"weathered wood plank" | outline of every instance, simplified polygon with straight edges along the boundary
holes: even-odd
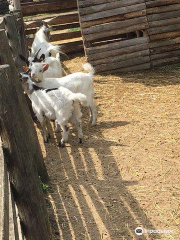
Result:
[[[146,1],[142,0],[120,0],[122,1],[118,1],[111,3],[113,2],[101,4],[89,7],[83,8],[79,8],[79,12],[81,16],[95,13],[100,12],[100,15],[102,11],[105,11],[118,8],[122,7],[131,6],[137,4],[143,3]]]
[[[118,0],[78,0],[79,7],[87,7],[101,4],[110,3],[116,2]]]
[[[108,71],[108,74],[112,74],[125,73],[133,72],[137,71],[150,69],[151,67],[150,63],[146,63],[144,64],[143,64],[132,66],[119,69],[114,70],[112,71]]]
[[[33,147],[28,140],[29,138],[27,129],[29,128],[24,112],[26,110],[22,108],[23,103],[20,100],[25,100],[23,95],[23,99],[18,96],[19,93],[13,82],[19,82],[18,75],[13,74],[11,67],[8,65],[0,65],[0,105],[1,125],[1,129],[0,133],[2,138],[5,157],[10,177],[12,192],[17,205],[23,231],[27,240],[37,240],[41,239],[46,240],[51,240],[52,236],[44,199],[42,190],[40,184],[39,177],[36,170],[32,153]]]
[[[179,10],[175,11],[171,11],[159,14],[157,14],[147,15],[148,22],[152,22],[156,21],[165,20],[173,18],[175,18],[179,17]]]
[[[178,37],[180,36],[180,32],[178,31],[173,31],[175,32],[170,32],[159,34],[152,35],[148,38],[150,38],[150,41],[160,40],[173,38]]]
[[[55,34],[51,35],[51,42],[59,41],[62,40],[66,40],[74,38],[78,38],[81,37],[81,31],[77,31],[73,32],[68,32]],[[28,46],[31,46],[33,42],[34,38],[27,38],[27,42]]]
[[[90,41],[94,41],[98,39],[101,39],[106,37],[115,36],[126,33],[134,32],[138,30],[143,30],[148,29],[148,23],[143,23],[135,25],[134,25],[118,29],[112,30],[96,33],[95,33],[88,35],[84,35],[84,37],[87,42]]]
[[[80,27],[79,22],[75,22],[75,23],[62,24],[53,26],[51,26],[52,31],[63,30],[75,28],[79,28]],[[25,29],[27,30],[25,31],[27,35],[34,34],[37,32],[38,28],[33,28],[29,29]]]
[[[141,10],[145,10],[146,8],[146,6],[143,2],[142,4],[138,4],[131,6],[117,8],[112,10],[102,11],[101,14],[97,13],[91,14],[85,16],[81,16],[81,22],[85,22],[93,20],[100,19],[113,16],[117,15],[124,14],[132,12],[140,11]]]
[[[129,19],[133,18],[138,17],[146,16],[146,10],[140,10],[142,11],[130,12],[132,13],[122,14],[118,15],[104,18],[90,21],[88,22],[83,22],[81,23],[81,27],[82,29],[85,28],[101,24],[113,22],[123,20]]]
[[[0,214],[0,239],[5,240],[9,239],[9,198],[8,181],[8,177],[6,164],[3,153],[2,148],[2,142],[0,137]]]
[[[175,17],[177,18],[172,18],[164,20],[155,21],[151,22],[149,22],[149,28],[162,27],[164,26],[176,24],[180,23],[180,17]]]
[[[147,23],[147,18],[145,17],[140,17],[138,18],[132,19],[121,21],[112,22],[112,23],[101,24],[97,26],[93,26],[90,28],[83,28],[82,31],[84,35],[92,34],[101,32],[113,30],[117,29],[117,30],[126,28],[131,26],[140,24]]]
[[[157,48],[164,46],[174,45],[176,44],[180,44],[180,37],[177,37],[179,38],[164,40],[162,42],[162,40],[151,42],[149,44],[150,49]]]
[[[180,58],[180,57],[170,57],[166,58],[160,59],[152,61],[151,62],[151,66],[154,67],[158,67],[164,65],[168,65],[172,63],[176,63],[179,62]]]
[[[174,50],[179,50],[180,48],[180,44],[174,44],[172,45],[164,46],[156,48],[150,49],[150,52],[153,54],[162,53]]]
[[[162,13],[174,11],[180,10],[180,4],[174,4],[172,5],[165,6],[159,7],[158,7],[147,9],[147,14],[153,14]]]
[[[151,35],[166,33],[175,31],[179,31],[180,29],[180,24],[178,24],[168,25],[168,22],[166,26],[153,28],[148,29],[148,34]]]
[[[146,63],[149,63],[150,61],[150,60],[149,56],[145,56],[145,57],[136,58],[132,59],[129,59],[125,61],[113,63],[99,65],[95,66],[95,71],[100,72],[108,72],[106,71],[117,69],[134,66]]]
[[[124,48],[119,48],[112,50],[94,54],[91,55],[90,53],[88,56],[88,61],[92,62],[93,60],[93,64],[96,64],[96,62],[106,61],[108,57],[120,56],[129,54],[138,52],[140,51],[149,49],[149,44],[147,43],[145,44],[140,44],[132,46],[122,47]],[[109,62],[111,62],[110,60]]]
[[[20,101],[22,109],[24,109],[23,114],[23,116],[26,120],[26,131],[27,137],[23,137],[28,141],[30,146],[32,146],[32,150],[31,154],[32,154],[34,159],[34,163],[37,165],[39,174],[41,177],[42,181],[47,182],[48,180],[48,176],[46,168],[44,162],[41,150],[39,144],[36,131],[33,124],[28,107],[26,103],[25,97],[23,93],[21,85],[20,86],[19,75],[17,69],[14,63],[11,51],[10,51],[8,42],[7,37],[4,30],[0,30],[0,64],[8,64],[11,66],[12,80],[12,85],[16,91],[16,98]]]
[[[165,59],[173,57],[180,57],[180,50],[175,50],[177,51],[173,51],[157,54],[151,54],[151,61],[161,59]]]
[[[178,0],[157,0],[155,1],[150,1],[146,3],[147,8],[152,8],[156,7],[169,5],[173,4],[180,3],[180,1]]]
[[[147,37],[143,37],[141,38],[137,38],[128,40],[120,41],[115,42],[98,46],[94,46],[92,47],[86,48],[86,51],[88,55],[91,55],[104,52],[120,49],[127,47],[134,46],[142,44],[145,44],[149,42],[149,38]]]
[[[76,11],[72,13],[68,13],[60,15],[50,18],[49,18],[45,21],[49,24],[47,25],[53,26],[51,25],[65,24],[74,22],[78,22],[79,20],[78,14]],[[39,27],[39,21],[35,20],[36,21],[25,22],[26,28],[32,28]]]
[[[144,51],[143,46],[139,51],[133,52],[132,50],[132,52],[120,55],[121,54],[109,57],[106,57],[102,59],[99,59],[99,57],[97,54],[97,59],[99,60],[94,60],[90,62],[94,65],[93,66],[104,64],[114,63],[127,60],[141,57],[148,56],[149,56],[150,51],[149,50],[146,45],[146,49]]]
[[[23,15],[29,15],[42,13],[54,11],[59,11],[59,10],[75,8],[77,7],[77,5],[76,1],[72,0],[65,1],[63,0],[57,0],[59,1],[49,2],[50,3],[36,4],[32,3],[32,5],[28,5],[28,8],[26,5],[22,6],[22,9]]]

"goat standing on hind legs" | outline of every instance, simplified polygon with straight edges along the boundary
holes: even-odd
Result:
[[[61,52],[60,50],[60,46],[51,44],[49,41],[50,39],[50,32],[48,24],[46,22],[42,22],[42,26],[39,29],[35,35],[35,37],[31,48],[29,52],[29,56],[28,59],[23,56],[24,55],[19,55],[22,61],[24,61],[27,65],[28,66],[32,66],[30,65],[34,62],[40,62],[45,59],[49,57],[53,57],[57,59],[57,55],[58,57]],[[59,61],[60,63],[60,59],[59,57]],[[62,72],[61,75],[62,77]]]

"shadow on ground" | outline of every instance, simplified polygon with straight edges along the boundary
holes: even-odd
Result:
[[[156,239],[156,235],[148,235],[136,236],[135,229],[139,226],[146,229],[155,229],[155,228],[130,192],[127,187],[131,185],[138,185],[137,181],[124,181],[115,159],[111,150],[112,145],[118,148],[124,147],[122,145],[112,141],[107,141],[104,137],[102,132],[103,128],[114,128],[118,126],[122,127],[132,123],[119,121],[117,122],[110,121],[108,122],[103,122],[89,131],[88,127],[84,127],[85,139],[83,145],[78,145],[74,129],[69,140],[70,144],[67,144],[66,148],[58,148],[55,139],[51,139],[49,144],[46,144],[47,155],[46,160],[51,179],[51,190],[48,195],[50,219],[53,226],[53,231],[56,239],[71,240],[69,239],[83,240],[87,239],[96,240],[106,239],[111,240],[130,239]],[[87,134],[91,134],[90,138],[87,142]],[[57,134],[57,139],[60,139],[60,134]]]

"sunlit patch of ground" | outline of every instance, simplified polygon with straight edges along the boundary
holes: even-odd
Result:
[[[168,240],[173,239],[178,240],[180,235],[180,157],[180,130],[180,69],[167,67],[159,69],[115,76],[102,76],[96,75],[94,79],[98,109],[98,123],[96,127],[90,127],[86,124],[88,116],[87,111],[83,109],[84,115],[84,142],[81,146],[77,143],[76,130],[72,129],[67,147],[62,149],[57,147],[57,138],[61,138],[59,133],[57,137],[52,132],[50,143],[44,145],[39,133],[46,162],[51,181],[49,192],[46,194],[49,213],[55,239],[69,240],[73,239],[80,240],[103,240],[159,239]],[[85,58],[79,55],[64,62],[71,72],[81,71]],[[133,230],[139,226],[146,229],[159,230],[173,230],[173,233],[153,234],[144,234],[138,237]]]

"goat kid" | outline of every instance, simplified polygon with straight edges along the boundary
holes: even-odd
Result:
[[[45,89],[35,86],[30,79],[29,75],[25,74],[21,74],[21,80],[23,88],[29,97],[32,103],[32,107],[43,129],[43,137],[45,142],[49,142],[48,141],[49,136],[46,123],[47,118],[51,120],[55,120],[57,125],[58,123],[62,130],[62,138],[59,144],[60,147],[64,147],[66,142],[68,141],[69,129],[68,123],[70,122],[74,123],[77,129],[78,133],[78,143],[82,143],[83,134],[82,129],[81,122],[82,114],[79,103],[83,104],[87,104],[86,96],[80,93],[73,93],[69,90],[63,87],[61,87],[54,89]]]
[[[96,105],[94,99],[94,95],[95,95],[93,83],[94,70],[92,66],[88,63],[84,64],[83,66],[84,70],[88,72],[89,73],[77,72],[61,78],[45,78],[44,76],[44,72],[48,71],[49,66],[48,64],[38,63],[33,63],[30,69],[31,71],[31,78],[32,80],[37,86],[45,88],[53,88],[64,87],[75,93],[80,93],[84,94],[87,98],[87,105],[90,109],[90,122],[92,125],[96,125],[97,115],[97,110]]]
[[[59,78],[63,76],[63,72],[61,63],[59,58],[59,54],[56,55],[56,58],[52,57],[49,57],[45,58],[44,53],[41,59],[43,64],[47,64],[49,65],[49,69],[48,67],[47,71],[44,71],[43,76],[45,78],[51,78],[49,77],[55,78]],[[27,66],[23,66],[24,70],[27,71],[29,69],[31,69]],[[33,62],[31,66],[35,63]]]

